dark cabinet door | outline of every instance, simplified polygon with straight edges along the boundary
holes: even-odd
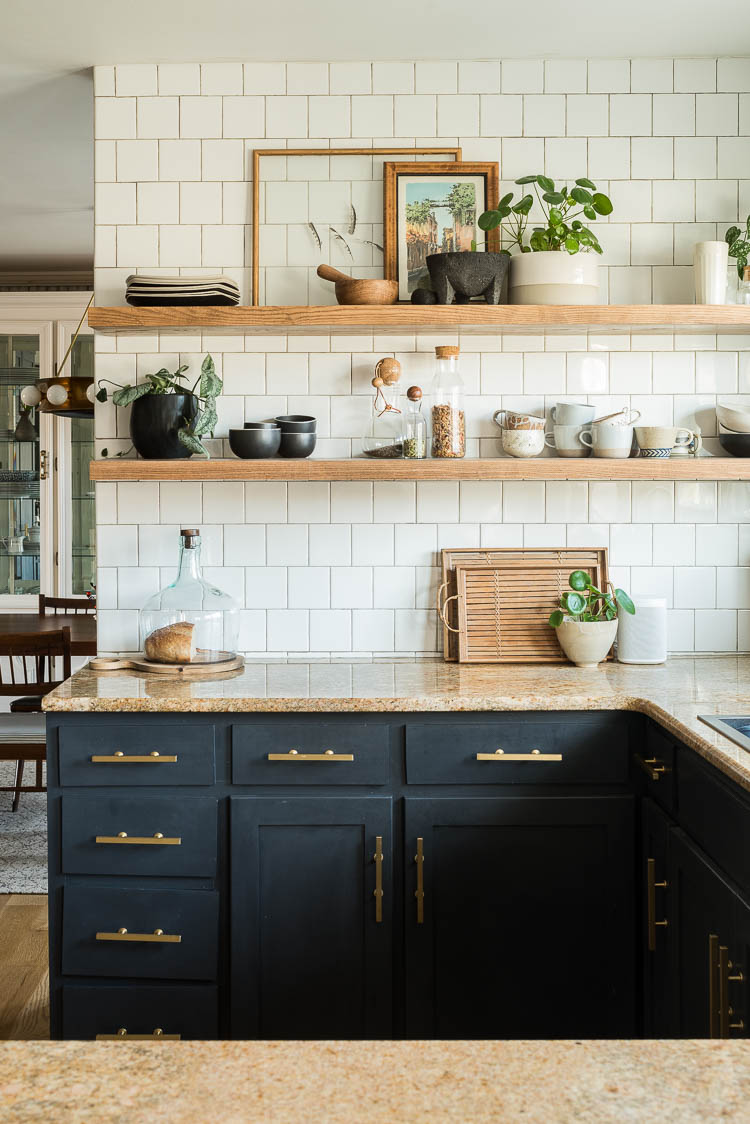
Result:
[[[672,892],[668,875],[668,848],[671,829],[674,824],[651,799],[647,798],[641,802],[641,844],[639,860],[640,904],[640,938],[638,944],[638,958],[642,967],[643,993],[643,1033],[645,1038],[664,1038],[677,1036],[678,1032],[675,990],[677,979],[676,962],[672,952]]]
[[[392,800],[388,797],[260,797],[231,798],[232,967],[231,972],[232,1034],[233,1038],[296,1039],[339,1039],[389,1037],[392,1027]]]
[[[681,1037],[694,1038],[719,1037],[721,1032],[719,1005],[720,974],[719,963],[722,948],[730,948],[734,931],[736,895],[717,869],[681,830],[675,829],[670,836],[668,874],[672,903],[673,924],[670,954],[676,969],[676,1000],[678,1033]]]
[[[728,1038],[748,1037],[748,1026],[750,1022],[750,1005],[748,1001],[750,962],[750,904],[738,895],[735,900],[735,922],[733,939],[727,951],[728,961],[725,966],[723,961],[720,966],[724,973],[723,993],[727,1006],[727,1010],[723,1028]]]
[[[634,1029],[634,803],[630,796],[605,797],[413,798],[406,799],[406,854],[412,862],[406,878],[406,1023],[408,1036],[447,1038],[633,1037]]]

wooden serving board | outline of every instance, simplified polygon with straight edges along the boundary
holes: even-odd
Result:
[[[185,679],[196,679],[213,677],[240,669],[244,666],[244,658],[238,655],[218,662],[197,664],[169,664],[152,661],[142,656],[126,658],[116,658],[98,657],[89,661],[88,667],[96,672],[109,671],[134,670],[154,674]]]

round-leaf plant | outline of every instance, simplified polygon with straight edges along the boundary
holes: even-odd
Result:
[[[746,220],[744,232],[740,227],[734,226],[728,228],[725,234],[725,240],[728,246],[728,255],[736,260],[736,266],[739,278],[743,280],[744,272],[750,256],[750,214]]]
[[[609,198],[597,189],[592,181],[584,177],[577,179],[571,190],[566,186],[557,187],[553,180],[542,174],[524,176],[515,181],[520,186],[533,185],[534,194],[528,192],[514,205],[512,191],[503,196],[495,209],[488,210],[479,216],[478,224],[481,229],[488,232],[499,228],[522,253],[537,251],[564,251],[572,255],[589,249],[601,255],[602,249],[596,236],[582,221],[581,216],[590,222],[612,213],[613,206]],[[542,210],[546,224],[533,228],[527,245],[524,240],[535,196]]]
[[[582,570],[575,570],[569,576],[570,590],[563,593],[560,598],[560,607],[549,616],[549,625],[556,628],[567,619],[582,623],[608,622],[616,619],[618,607],[631,614],[635,613],[635,606],[626,592],[608,583],[610,592],[600,590],[592,583],[588,574]]]

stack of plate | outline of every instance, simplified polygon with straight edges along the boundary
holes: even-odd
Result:
[[[190,277],[184,276],[170,277],[133,274],[126,279],[126,299],[129,304],[136,306],[162,306],[177,305],[200,306],[237,305],[240,301],[239,287],[231,278],[223,275],[208,277]]]

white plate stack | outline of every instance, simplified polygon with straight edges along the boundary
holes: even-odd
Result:
[[[136,306],[216,306],[237,305],[240,301],[239,288],[233,279],[225,275],[192,277],[184,276],[171,277],[133,274],[126,279],[126,299],[129,304]]]

